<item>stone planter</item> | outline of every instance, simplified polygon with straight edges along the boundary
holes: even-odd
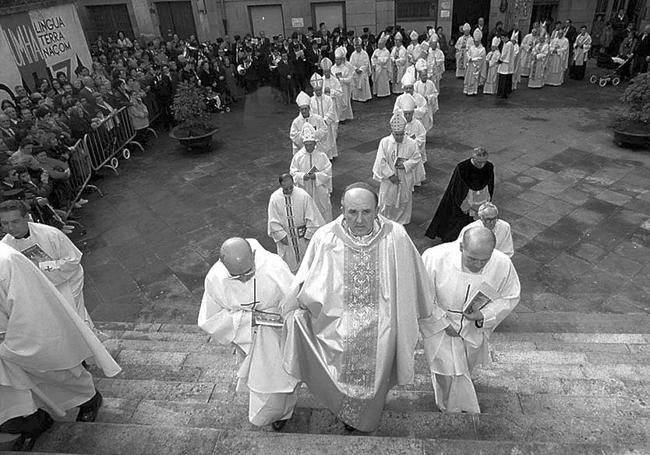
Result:
[[[186,129],[176,126],[170,133],[170,137],[171,137],[177,140],[189,151],[210,151],[212,148],[212,137],[217,132],[217,128],[212,129],[212,130],[200,135],[189,135]]]
[[[618,128],[614,128],[614,141],[618,146],[623,147],[639,148],[644,147],[650,147],[650,132],[633,132],[627,131],[622,128],[616,127]]]

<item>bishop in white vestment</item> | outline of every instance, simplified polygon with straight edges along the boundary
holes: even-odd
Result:
[[[58,229],[44,224],[29,222],[27,208],[22,202],[11,201],[7,207],[0,207],[0,221],[7,232],[2,242],[23,253],[34,263],[57,288],[84,321],[93,329],[93,324],[85,306],[83,293],[84,279],[84,272],[81,263],[82,254],[69,238]]]
[[[304,189],[295,187],[291,174],[282,174],[279,178],[281,187],[276,190],[270,197],[268,209],[268,235],[276,242],[277,253],[288,265],[291,271],[295,273],[300,264],[309,241],[316,230],[325,223],[314,201]]]
[[[323,119],[320,115],[311,112],[311,98],[306,93],[301,91],[297,96],[296,103],[299,108],[299,114],[292,122],[289,135],[292,142],[292,150],[294,154],[303,147],[301,136],[302,130],[305,123],[309,123],[314,127],[316,136],[318,140],[325,138],[329,131]]]
[[[405,135],[415,141],[420,156],[420,160],[415,170],[415,186],[419,185],[426,179],[426,175],[424,165],[426,161],[426,130],[420,121],[414,117],[414,113],[416,105],[415,101],[411,96],[411,99],[406,98],[402,103],[403,114],[407,123],[405,129]]]
[[[424,264],[435,288],[435,298],[438,306],[445,311],[452,324],[443,331],[424,339],[424,350],[431,372],[436,404],[441,411],[479,413],[480,409],[476,393],[471,379],[471,372],[477,365],[489,363],[489,338],[494,330],[518,304],[520,296],[519,278],[511,261],[504,253],[494,249],[496,241],[493,232],[483,226],[467,230],[461,243],[445,243],[426,250],[423,255]]]
[[[323,77],[314,72],[310,80],[314,93],[310,101],[310,111],[320,116],[323,120],[326,127],[326,132],[320,140],[319,143],[321,151],[325,152],[330,160],[338,156],[337,146],[338,124],[338,118],[334,101],[331,97],[323,93]]]
[[[401,83],[403,77],[406,71],[408,64],[407,50],[402,43],[403,38],[400,32],[396,32],[394,39],[396,43],[391,51],[391,61],[393,66],[392,77],[392,91],[396,94],[401,94],[403,90]]]
[[[334,75],[340,82],[342,89],[342,94],[340,108],[338,112],[338,117],[340,122],[344,122],[353,119],[353,113],[351,105],[352,80],[354,73],[354,68],[346,58],[346,50],[344,47],[340,47],[335,50],[335,65],[331,68]]]
[[[287,333],[284,351],[284,366],[288,373],[306,383],[313,395],[345,424],[347,430],[373,431],[379,424],[387,393],[392,386],[412,383],[414,379],[414,350],[420,333],[425,339],[443,331],[449,323],[444,312],[433,304],[433,290],[416,249],[403,227],[378,214],[376,195],[368,184],[352,184],[345,190],[342,200],[343,215],[318,230],[312,239],[288,296],[282,306]]]
[[[298,381],[283,371],[281,349],[282,324],[279,318],[279,304],[286,295],[294,277],[285,262],[277,255],[267,251],[254,239],[232,238],[223,243],[219,260],[206,275],[204,292],[198,318],[198,326],[219,343],[235,347],[240,363],[238,374],[237,391],[249,391],[249,421],[256,426],[272,424],[275,430],[280,430],[292,415],[296,402],[295,390]]]
[[[316,140],[313,128],[310,124],[306,124],[303,129],[302,138],[304,147],[297,153],[293,157],[290,168],[290,172],[294,180],[295,185],[305,190],[311,196],[323,218],[325,223],[332,221],[332,209],[330,197],[332,190],[332,165],[329,159],[325,153],[316,150]]]
[[[373,179],[380,182],[379,199],[379,209],[381,214],[387,218],[400,224],[409,224],[411,219],[413,191],[416,180],[416,170],[421,160],[420,154],[416,141],[405,135],[406,120],[401,113],[393,114],[390,123],[392,134],[381,139],[373,167]]]

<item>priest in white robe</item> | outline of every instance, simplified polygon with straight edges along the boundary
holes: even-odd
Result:
[[[533,28],[522,40],[520,47],[520,56],[519,73],[514,77],[527,77],[530,75],[531,65],[533,58],[533,50],[535,43],[539,36],[539,31],[537,28]]]
[[[325,223],[314,201],[305,190],[295,187],[291,174],[286,173],[279,176],[280,187],[271,195],[268,208],[268,219],[267,234],[276,242],[277,253],[288,265],[291,271],[295,273],[301,262],[310,239],[316,230]]]
[[[431,50],[428,57],[429,76],[435,85],[438,92],[440,92],[440,83],[445,71],[445,55],[439,46],[438,37],[434,32],[430,39],[430,44]]]
[[[254,239],[232,238],[224,242],[220,251],[220,259],[209,271],[205,280],[205,287],[198,318],[198,326],[219,343],[234,347],[240,362],[237,387],[238,392],[249,391],[249,421],[256,426],[270,425],[278,432],[292,416],[296,402],[296,388],[298,381],[286,373],[282,367],[281,341],[282,333],[279,304],[286,295],[294,278],[287,265],[280,257],[267,251]]]
[[[383,216],[402,225],[409,224],[411,219],[413,192],[416,181],[416,171],[421,159],[416,141],[405,135],[406,121],[402,113],[395,113],[390,121],[392,134],[381,139],[373,167],[373,179],[380,183],[379,198],[379,210]]]
[[[424,350],[431,372],[436,404],[440,411],[480,413],[480,407],[471,377],[472,369],[478,365],[489,363],[489,338],[494,330],[518,304],[520,296],[520,283],[513,264],[506,255],[495,249],[496,240],[493,232],[484,227],[476,227],[465,232],[462,243],[445,243],[426,250],[423,255],[425,267],[434,285],[437,305],[445,311],[452,324],[446,330],[424,340]]]
[[[491,50],[486,57],[484,68],[485,77],[483,83],[483,94],[488,94],[492,95],[496,94],[497,84],[497,75],[498,63],[500,59],[500,52],[499,48],[500,42],[500,38],[495,36],[492,41],[491,46]]]
[[[352,85],[352,81],[354,73],[354,68],[346,58],[346,50],[344,47],[340,47],[335,50],[335,64],[332,69],[333,74],[340,82],[342,89],[342,93],[340,109],[338,116],[340,122],[344,122],[353,119],[353,113],[351,103]]]
[[[36,265],[55,286],[90,328],[94,326],[85,306],[83,293],[84,281],[84,272],[81,263],[82,254],[69,238],[58,229],[44,224],[29,222],[29,215],[27,207],[22,201],[10,200],[0,204],[0,223],[7,234],[3,237],[2,242],[23,253]]]
[[[0,433],[22,434],[21,446],[28,437],[32,442],[52,425],[52,420],[46,409],[61,417],[70,409],[80,406],[76,421],[87,422],[94,421],[102,402],[102,396],[95,388],[92,376],[81,363],[92,359],[108,378],[117,375],[121,370],[92,331],[78,315],[72,306],[38,268],[25,256],[6,244],[0,244]]]
[[[457,243],[461,243],[465,232],[475,227],[484,227],[489,229],[494,233],[496,240],[496,244],[495,248],[508,256],[512,258],[514,251],[513,241],[510,224],[498,217],[498,209],[492,202],[486,202],[480,206],[477,213],[479,219],[469,224],[462,229],[458,238]]]
[[[565,72],[568,67],[568,62],[570,46],[568,40],[565,36],[563,30],[560,30],[550,42],[549,47],[548,61],[543,84],[553,86],[561,86],[564,82]]]
[[[301,136],[302,130],[305,123],[310,123],[314,128],[316,132],[316,136],[318,140],[323,139],[328,133],[328,129],[323,119],[320,115],[311,112],[311,97],[301,90],[296,99],[296,103],[299,108],[299,114],[292,122],[289,135],[292,142],[292,151],[294,155],[303,147]]]
[[[419,94],[426,100],[427,106],[427,113],[423,120],[423,125],[427,133],[430,131],[433,126],[434,115],[438,110],[438,90],[433,82],[428,77],[429,72],[427,62],[423,59],[419,59],[415,66],[419,79],[414,83],[413,90],[414,94]]]
[[[332,165],[329,159],[325,153],[316,150],[316,144],[317,142],[314,129],[309,123],[304,125],[302,135],[302,139],[304,146],[299,152],[294,155],[290,167],[290,172],[293,178],[295,185],[303,189],[311,196],[324,220],[325,223],[332,221],[332,209],[330,197],[332,190]]]
[[[417,251],[403,227],[378,214],[377,196],[369,185],[359,183],[348,186],[342,197],[342,216],[318,230],[312,239],[289,295],[282,306],[287,332],[284,353],[284,366],[288,373],[306,383],[312,394],[344,423],[346,430],[373,431],[378,426],[388,391],[395,385],[411,384],[414,379],[414,354],[419,332],[425,339],[443,331],[449,323],[444,312],[434,305],[433,292]]]
[[[467,23],[462,26],[463,35],[459,36],[456,42],[455,46],[456,54],[455,52],[456,62],[456,77],[461,78],[465,77],[466,70],[467,64],[467,52],[469,48],[472,44],[472,39],[473,39],[470,35],[471,30],[471,26]]]
[[[542,88],[544,85],[546,70],[549,52],[549,44],[550,40],[547,34],[541,37],[536,43],[533,49],[531,57],[531,70],[529,75],[528,88]]]
[[[362,47],[363,43],[361,37],[354,37],[354,45],[355,49],[350,56],[350,63],[354,69],[351,88],[352,94],[352,100],[356,101],[365,102],[372,98],[369,80],[369,78],[371,67],[370,59],[367,53]]]
[[[424,165],[427,159],[426,156],[426,130],[420,121],[414,117],[414,113],[416,105],[415,100],[411,97],[410,101],[407,97],[402,104],[403,111],[402,112],[406,121],[405,136],[414,140],[417,146],[418,151],[420,155],[420,159],[415,170],[415,185],[418,186],[426,179],[426,175]]]
[[[310,80],[314,93],[310,100],[310,111],[319,116],[323,119],[326,129],[326,133],[320,138],[319,145],[319,149],[327,155],[330,160],[338,156],[337,144],[338,126],[338,118],[334,101],[331,97],[323,93],[323,77],[314,72]]]
[[[403,38],[400,32],[397,32],[394,37],[395,44],[391,52],[391,60],[393,67],[392,91],[396,94],[401,94],[403,91],[401,84],[402,79],[406,71],[408,64],[407,50],[403,45]]]
[[[373,86],[372,88],[373,94],[379,97],[385,97],[391,95],[390,88],[391,70],[390,53],[386,48],[386,37],[383,33],[378,42],[378,48],[374,50],[371,60],[373,71]]]
[[[473,38],[473,43],[467,48],[466,69],[464,79],[463,94],[470,96],[474,96],[478,94],[478,89],[481,71],[486,57],[486,52],[484,47],[481,42],[482,37],[482,33],[478,28],[474,31]]]

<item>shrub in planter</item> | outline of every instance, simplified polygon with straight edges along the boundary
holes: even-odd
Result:
[[[632,79],[621,98],[623,108],[619,110],[619,116],[613,124],[616,133],[630,134],[637,136],[650,136],[650,73],[646,72],[638,75]]]
[[[172,108],[174,117],[178,124],[175,130],[175,134],[178,138],[201,136],[214,131],[216,126],[210,121],[210,114],[207,109],[205,97],[204,89],[193,83],[187,82],[183,82],[178,85],[173,101]]]

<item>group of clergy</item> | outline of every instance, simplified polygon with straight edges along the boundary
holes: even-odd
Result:
[[[488,201],[478,209],[476,223],[466,226],[455,241],[430,248],[421,257],[402,225],[382,215],[379,205],[387,190],[382,187],[379,194],[365,182],[347,186],[341,198],[341,216],[324,224],[318,207],[304,189],[295,187],[291,173],[280,175],[280,188],[272,197],[274,208],[269,207],[269,229],[277,243],[279,256],[266,250],[254,239],[232,238],[222,244],[219,260],[208,273],[197,324],[218,342],[234,346],[240,361],[237,390],[249,392],[249,421],[258,426],[270,425],[279,432],[292,417],[300,383],[305,384],[318,401],[334,414],[347,431],[372,432],[378,426],[389,390],[394,386],[414,383],[414,360],[416,343],[422,338],[437,407],[446,412],[481,412],[471,377],[473,367],[489,362],[489,336],[518,303],[520,291],[519,279],[511,261],[512,243],[508,224],[498,219],[496,207]],[[295,179],[310,183],[315,179],[302,176]],[[405,159],[397,169],[410,167]]]
[[[101,342],[85,307],[83,296],[84,277],[80,252],[64,233],[55,228],[30,221],[27,207],[22,201],[11,200],[0,203],[0,221],[6,234],[0,243],[0,433],[16,434],[12,450],[30,450],[40,435],[53,425],[49,411],[61,417],[71,408],[79,407],[76,421],[93,422],[102,403],[102,395],[96,390],[86,362],[94,362],[110,378],[121,371]]]
[[[490,50],[486,50],[481,41],[483,37],[481,30],[477,28],[470,37],[471,26],[467,23],[463,27],[463,33],[456,42],[456,77],[464,79],[463,94],[470,96],[478,95],[479,87],[483,87],[483,93],[505,98],[521,84],[521,78],[528,78],[528,88],[540,88],[544,86],[559,86],[563,84],[568,73],[572,78],[580,80],[584,77],[589,50],[591,46],[591,39],[584,25],[576,38],[572,50],[566,36],[567,30],[561,23],[557,23],[555,29],[550,34],[545,27],[535,22],[531,31],[520,42],[519,30],[514,30],[509,34],[498,34],[491,39]]]

